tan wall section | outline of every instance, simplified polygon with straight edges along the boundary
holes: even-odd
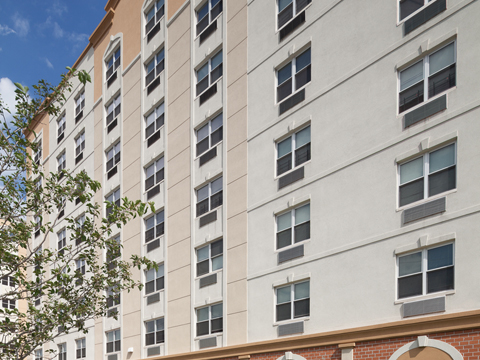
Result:
[[[173,15],[177,12],[186,1],[184,0],[168,0],[167,3],[168,3],[167,7],[168,11],[168,20],[170,20]]]
[[[166,146],[166,182],[168,190],[166,228],[167,251],[166,267],[167,271],[166,334],[166,350],[169,355],[191,351],[191,326],[190,322],[191,306],[191,269],[190,265],[191,251],[191,163],[190,138],[191,134],[190,121],[190,109],[191,105],[190,92],[190,53],[190,6],[187,6],[178,17],[168,28],[167,71],[168,86],[167,91],[167,124],[168,142]],[[169,16],[178,10],[185,1],[168,1],[168,12]]]
[[[227,70],[226,77],[227,92],[226,121],[227,159],[226,163],[227,191],[227,234],[226,238],[227,284],[227,326],[226,333],[228,346],[247,343],[247,214],[247,203],[246,199],[247,187],[247,99],[246,94],[247,72],[247,0],[236,0],[226,2],[227,24],[227,40],[226,44],[227,54],[226,66]]]

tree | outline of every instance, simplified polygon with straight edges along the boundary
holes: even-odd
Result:
[[[101,217],[101,205],[93,202],[93,196],[100,188],[100,183],[91,179],[84,171],[76,174],[64,169],[56,173],[45,173],[39,161],[32,154],[39,152],[39,145],[35,143],[34,122],[44,116],[57,116],[72,86],[71,80],[76,77],[84,84],[91,79],[86,72],[68,68],[69,72],[62,76],[62,80],[56,88],[42,80],[34,87],[35,97],[30,98],[28,88],[16,83],[16,104],[15,114],[8,109],[0,99],[0,277],[8,290],[0,295],[2,306],[0,310],[0,359],[24,359],[38,347],[69,331],[87,331],[84,321],[107,315],[108,306],[120,292],[142,287],[141,283],[132,279],[131,267],[150,269],[157,266],[145,258],[134,256],[128,261],[121,260],[121,245],[111,236],[113,227],[120,227],[136,216],[142,216],[150,209],[154,211],[153,205],[123,198],[120,205],[107,202],[107,218]],[[59,221],[59,214],[66,204],[80,200],[84,205],[85,216],[82,221],[71,218],[64,219],[69,237],[61,240],[61,249],[57,250],[56,237],[52,230]],[[55,247],[48,244],[55,238]],[[101,261],[106,252],[107,262]],[[20,303],[25,310],[19,311]]]

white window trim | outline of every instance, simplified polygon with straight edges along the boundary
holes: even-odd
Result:
[[[145,39],[148,35],[153,29],[161,20],[165,18],[165,2],[162,7],[164,8],[164,13],[157,21],[156,16],[156,15],[159,9],[157,9],[157,4],[158,0],[154,0],[152,1],[151,2],[151,6],[149,3],[146,7],[145,5],[146,10],[143,11],[143,17],[144,25],[142,30],[144,33],[144,37]],[[146,27],[148,23],[147,17],[148,13],[152,10],[152,6],[154,10],[154,14],[155,22],[152,27],[147,33],[146,31]]]
[[[309,282],[309,295],[308,299],[310,300],[312,295],[311,292],[312,288],[311,283],[311,278],[310,273],[303,275],[293,281],[293,274],[291,275],[292,279],[285,283],[283,280],[281,284],[274,284],[273,287],[274,292],[273,301],[274,314],[273,315],[273,326],[285,325],[286,324],[310,320],[311,314],[311,300],[309,306],[309,315],[297,318],[293,317],[294,311],[294,285],[306,282]],[[276,320],[277,314],[277,308],[276,310],[277,302],[277,289],[288,286],[292,287],[291,288],[291,301],[290,299],[291,307],[291,317],[293,318],[279,321]]]
[[[77,158],[80,154],[84,152],[85,148],[85,132],[83,129],[77,137],[75,137],[75,158]],[[82,145],[83,143],[83,147],[77,154],[77,148],[80,146],[81,149]],[[83,138],[83,141],[79,142],[81,143],[77,145],[77,141]]]
[[[195,333],[194,340],[202,339],[204,338],[222,335],[224,331],[224,324],[225,318],[224,309],[224,305],[222,301],[218,302],[215,302],[207,305],[201,306],[195,308]],[[208,308],[209,310],[209,316],[208,320],[209,326],[209,333],[204,335],[197,335],[197,331],[196,326],[199,323],[198,318],[198,310],[202,309],[204,308]],[[217,318],[212,318],[212,306],[218,305],[221,304],[222,306],[222,331],[212,333],[211,325],[211,321],[214,319],[219,319]]]
[[[220,12],[214,19],[210,18],[211,16],[211,12],[212,8],[211,3],[212,0],[208,0],[205,2],[208,3],[208,13],[204,16],[208,16],[210,20],[208,24],[200,33],[196,33],[196,35],[194,39],[195,40],[200,37],[201,34],[217,19],[223,14],[223,5],[224,7],[223,1],[225,0],[219,0],[222,1],[222,12]],[[195,33],[196,31],[196,27],[199,22],[198,17],[198,10],[203,7],[205,3],[203,3],[195,9]],[[200,19],[201,20],[204,18]]]
[[[110,56],[107,57],[104,62],[105,62],[105,82],[109,82],[108,81],[115,73],[121,66],[121,60],[122,56],[121,51],[121,47],[119,46],[117,47],[116,47],[110,52]],[[107,75],[108,71],[112,68],[113,68],[112,73],[107,79]],[[113,59],[112,64],[109,68],[108,64],[111,59],[112,61]],[[118,50],[119,54],[118,57],[115,57],[115,56]],[[120,58],[120,61],[118,65],[116,65],[116,61],[119,60]]]
[[[61,142],[65,139],[66,123],[66,113],[64,113],[57,119],[56,124],[57,122],[57,134],[56,139],[57,137],[57,144],[58,142],[59,144],[58,139],[62,133],[64,137],[63,138],[60,142]],[[59,130],[62,130],[60,134],[59,131]]]
[[[310,121],[307,125],[303,125],[296,127],[296,129],[288,134],[275,141],[275,162],[274,181],[281,177],[290,173],[301,167],[302,167],[311,162],[311,158],[297,166],[293,166],[293,162],[295,158],[295,151],[298,150],[294,148],[296,143],[296,134],[310,126],[311,127]],[[291,149],[292,157],[292,167],[290,170],[286,171],[279,175],[277,175],[278,170],[278,166],[277,161],[279,160],[278,155],[278,144],[290,137],[292,138],[292,151]],[[310,146],[312,141],[310,136]]]
[[[122,351],[115,351],[115,343],[116,341],[120,341],[120,349],[122,340],[121,331],[120,329],[115,329],[110,331],[105,332],[105,343],[106,347],[105,350],[105,354],[112,354],[119,353]],[[111,334],[109,333],[113,333],[113,340],[111,343],[113,343],[113,351],[111,352],[107,352],[109,340],[108,342],[108,334]],[[115,333],[117,331],[119,331],[119,338],[117,339],[116,340]]]
[[[74,98],[75,104],[75,119],[85,107],[85,91],[84,89],[80,91],[78,96]],[[78,112],[77,110],[78,108]]]
[[[144,138],[144,142],[146,142],[161,129],[165,126],[165,105],[163,100],[158,106],[154,106],[152,110],[147,113],[149,115],[144,115],[144,130],[143,134]],[[148,128],[147,121],[148,117],[152,115],[153,113],[154,114],[155,118],[152,124],[155,124],[154,130],[152,134],[148,137],[146,137],[146,129]],[[163,124],[158,128],[157,129],[156,123],[157,119],[158,119],[163,115],[164,117]],[[163,113],[158,116],[157,118],[157,111],[163,104]]]
[[[146,88],[158,78],[165,70],[165,48],[162,47],[162,48],[155,53],[151,59],[144,63],[145,77],[144,76],[145,84],[145,88]],[[155,75],[149,83],[146,82],[146,77],[153,71]],[[164,65],[162,70],[157,74],[156,69],[159,63],[161,63],[163,61]],[[163,49],[163,59],[159,62],[157,62],[157,57],[160,53]],[[153,62],[154,63],[153,70],[149,73],[147,73],[148,66]]]
[[[157,264],[159,268],[163,266],[163,271],[164,287],[161,289],[157,290],[156,287],[156,280],[160,277],[156,277],[157,274],[155,269],[153,268],[149,270],[145,270],[143,276],[144,274],[144,283],[143,281],[145,291],[143,293],[143,297],[146,298],[152,295],[157,293],[161,293],[165,291],[165,266],[163,262]],[[150,280],[154,282],[154,291],[151,292],[147,294],[146,292],[147,276],[147,272],[153,270],[154,270],[154,280]]]
[[[415,250],[402,253],[395,256],[395,304],[401,304],[415,301],[422,300],[455,294],[456,290],[455,288],[456,282],[455,280],[456,276],[455,271],[456,263],[455,259],[456,251],[455,241],[448,241],[444,242],[441,242],[427,246],[424,246]],[[427,294],[426,289],[427,284],[426,277],[428,270],[427,254],[429,250],[445,246],[453,243],[452,264],[446,267],[454,266],[454,289],[440,291]],[[401,257],[417,253],[422,251],[422,294],[408,297],[400,298],[398,296],[399,262],[400,257]],[[404,275],[406,276],[410,276],[414,274]],[[437,270],[441,268],[437,268],[432,270]]]
[[[296,64],[296,59],[305,52],[310,49],[311,52],[311,42],[306,45],[301,47],[301,49],[291,56],[285,61],[275,68],[275,105],[278,105],[284,102],[290,98],[303,89],[305,89],[312,82],[311,80],[301,87],[295,90],[295,86]],[[282,84],[278,84],[278,74],[279,70],[283,69],[287,64],[291,64],[292,68],[292,77],[291,75],[292,83],[292,93],[280,101],[278,101],[278,87],[284,83],[289,80],[285,80]],[[310,58],[310,62],[309,66],[312,66],[312,62]],[[304,70],[305,68],[301,70],[300,71]]]
[[[143,245],[146,246],[150,243],[157,239],[160,239],[165,236],[165,210],[162,208],[161,210],[157,211],[152,215],[149,216],[144,219],[144,226],[145,230],[144,231],[144,235],[142,241],[143,241]],[[162,223],[157,223],[157,214],[161,213],[162,211],[164,214],[164,218],[163,222],[164,228],[164,233],[157,237],[156,234],[156,226]],[[145,242],[145,233],[151,229],[155,230],[154,231],[154,237],[150,240],[147,242]],[[151,219],[152,218],[154,219],[154,223],[153,227],[149,228],[147,228],[147,221]]]
[[[75,355],[75,359],[85,359],[87,356],[86,351],[86,339],[84,336],[83,338],[75,339],[75,350],[76,348]],[[85,357],[78,357],[77,355],[77,351],[80,350],[82,350],[85,349]],[[85,346],[83,346],[84,344]]]
[[[154,319],[144,321],[145,330],[144,343],[144,347],[147,349],[154,347],[160,346],[165,343],[165,320],[164,315],[163,317],[159,317]],[[156,333],[160,331],[163,331],[164,335],[164,341],[159,343],[156,342]],[[153,333],[155,342],[152,344],[147,345],[146,342],[146,335]],[[164,319],[164,323],[163,330],[158,330],[156,321],[161,319]],[[152,332],[148,332],[147,329],[147,323],[149,323],[150,322],[154,322],[154,326],[155,330]]]
[[[121,115],[121,94],[119,94],[105,107],[106,113],[106,118],[105,116],[106,121],[105,126],[109,126],[116,119]],[[108,118],[112,113],[112,120],[108,123]],[[119,111],[117,115],[115,115],[117,108],[119,108]],[[109,111],[109,106],[113,105],[111,111]]]
[[[222,272],[223,270],[224,261],[222,261],[222,268],[216,270],[212,270],[212,266],[211,247],[212,244],[219,240],[223,242],[223,237],[219,237],[221,238],[215,238],[217,239],[211,241],[207,244],[205,244],[198,246],[195,250],[195,280],[217,273]],[[198,258],[198,250],[208,246],[209,248],[209,254],[208,259],[203,260],[203,261],[208,260],[209,264],[209,271],[206,273],[201,275],[197,275],[197,271],[196,266],[199,263]],[[215,256],[214,258],[221,256],[223,257],[225,252],[224,248],[223,251],[220,255]],[[225,244],[226,243],[221,244],[224,246]]]
[[[274,224],[275,228],[274,247],[274,253],[283,252],[281,251],[287,250],[301,244],[307,243],[311,241],[311,236],[307,239],[302,240],[299,242],[295,242],[294,240],[295,218],[295,210],[302,207],[306,205],[310,205],[310,212],[309,216],[310,228],[311,233],[311,205],[310,201],[306,201],[301,203],[288,208],[288,209],[275,214],[275,219]],[[286,247],[277,248],[278,221],[278,217],[286,214],[291,213],[291,239],[292,243]],[[304,222],[300,224],[304,224]]]
[[[211,179],[207,182],[199,186],[195,189],[195,198],[196,202],[195,203],[195,218],[199,218],[213,211],[222,206],[223,206],[223,197],[224,183],[223,174],[218,177],[215,177]],[[208,199],[208,206],[209,210],[197,216],[196,213],[196,205],[202,201],[206,200],[205,199]],[[220,205],[212,209],[211,206],[211,197],[216,194],[220,193],[221,191],[222,193],[222,205]],[[222,178],[222,189],[214,193],[212,193],[211,185],[212,183],[221,178]],[[198,191],[204,187],[208,185],[208,196],[204,199],[198,202]]]
[[[403,67],[397,71],[397,116],[403,116],[408,113],[456,89],[457,87],[457,79],[456,81],[456,85],[442,92],[431,97],[428,96],[429,77],[430,77],[446,69],[446,68],[439,69],[435,74],[429,75],[429,62],[430,56],[434,54],[453,43],[454,45],[454,63],[457,67],[457,41],[455,39],[427,53],[426,53],[407,66]],[[404,111],[400,112],[400,99],[399,99],[401,90],[400,73],[417,64],[423,61],[423,82],[424,100],[420,103]],[[409,88],[419,83],[418,82],[409,86]],[[401,91],[405,91],[407,88]],[[455,70],[457,73],[457,68]]]
[[[298,12],[296,12],[297,8],[296,3],[297,0],[293,0],[291,1],[295,4],[294,7],[295,12],[292,18],[280,28],[278,26],[278,17],[279,13],[278,0],[276,0],[276,5],[275,3],[276,10],[275,23],[275,27],[276,29],[275,34],[279,33],[279,32],[291,22],[300,14],[306,11],[313,4],[313,0],[308,4],[302,10]]]
[[[66,151],[64,150],[57,158],[57,171],[60,171],[65,169],[66,167]],[[60,163],[60,160],[64,160],[62,161]],[[61,166],[61,170],[60,168]]]
[[[117,166],[121,161],[121,145],[120,141],[118,141],[115,143],[105,152],[106,156],[106,171],[107,173]],[[113,159],[112,164],[113,164],[109,170],[108,167],[108,161],[110,161],[109,156],[110,152],[112,155],[111,159]],[[115,159],[117,155],[119,155],[120,153],[120,158],[116,163]],[[117,145],[119,148],[119,150],[117,150]]]
[[[196,153],[196,145],[199,143],[198,138],[198,131],[206,125],[208,124],[209,128],[209,132],[207,137],[209,138],[209,148],[200,154],[195,156],[194,160],[198,159],[199,158],[204,154],[215,147],[216,147],[222,143],[223,143],[223,133],[222,136],[222,140],[221,140],[214,145],[212,147],[211,142],[211,137],[212,131],[211,129],[212,125],[212,121],[218,117],[220,115],[222,115],[222,133],[223,131],[224,122],[223,115],[223,111],[221,111],[213,116],[207,121],[203,123],[195,129],[195,155]],[[217,129],[212,132],[219,130]],[[200,140],[201,141],[204,139]]]
[[[455,188],[432,196],[428,196],[428,186],[429,184],[428,177],[434,173],[430,174],[428,173],[429,169],[429,157],[431,153],[451,145],[454,144],[454,157],[455,161],[454,164],[436,171],[435,173],[442,171],[453,166],[457,167],[457,141],[452,141],[437,147],[431,147],[427,150],[420,153],[416,156],[412,157],[405,161],[397,162],[397,192],[396,196],[397,206],[397,211],[401,211],[405,209],[419,205],[426,202],[429,202],[436,199],[444,197],[449,194],[457,192],[458,180],[458,169],[456,169],[455,176],[456,174]],[[423,172],[424,186],[423,199],[400,206],[400,187],[404,185],[420,179],[419,177],[404,184],[401,184],[400,179],[400,168],[402,165],[419,158],[423,158]]]
[[[206,61],[201,63],[200,65],[196,67],[195,72],[195,94],[196,92],[196,85],[206,77],[203,78],[199,81],[198,78],[198,70],[200,69],[208,63],[208,72],[207,76],[209,80],[208,83],[209,84],[206,89],[199,94],[195,96],[195,100],[198,98],[215,84],[222,80],[223,78],[223,68],[222,69],[222,76],[221,76],[212,83],[211,80],[211,72],[221,66],[223,67],[225,53],[224,55],[223,50],[223,48],[221,48],[217,51],[212,52],[212,56],[211,54]],[[211,63],[212,59],[220,52],[222,52],[222,61],[218,66],[213,69],[211,67]]]
[[[422,11],[427,7],[434,3],[437,0],[434,0],[430,1],[426,0],[427,2],[426,4],[424,1],[424,5],[420,8],[411,14],[404,18],[405,19],[400,20],[400,0],[396,0],[397,2],[397,26],[399,26],[403,24],[404,22],[413,17],[417,14]]]
[[[164,153],[162,153],[159,157],[152,161],[147,165],[144,168],[144,172],[145,180],[143,185],[144,187],[144,194],[146,194],[154,187],[159,184],[163,183],[165,180],[165,162]],[[145,182],[150,177],[147,177],[147,169],[151,167],[152,165],[154,168],[154,172],[153,176],[154,176],[154,184],[150,187],[147,190]],[[164,170],[164,176],[162,180],[158,182],[155,182],[156,180],[156,173],[162,169]],[[163,168],[157,169],[156,166],[157,162],[163,158],[164,160]]]

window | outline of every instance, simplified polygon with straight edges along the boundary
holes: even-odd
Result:
[[[145,345],[147,346],[162,343],[164,343],[164,318],[154,320],[145,322],[146,331],[145,340]]]
[[[67,355],[66,351],[67,345],[66,343],[63,343],[58,345],[58,360],[65,360],[67,359]]]
[[[398,298],[400,299],[415,296],[424,295],[432,293],[454,289],[454,248],[453,244],[448,244],[397,257],[398,275]]]
[[[197,276],[201,276],[209,273],[213,271],[218,270],[223,268],[223,238],[207,245],[197,249],[196,254],[197,252]]]
[[[106,333],[107,339],[107,347],[106,351],[107,353],[118,352],[121,350],[121,345],[120,330],[115,330]]]
[[[206,124],[196,131],[197,138],[196,151],[196,155],[198,156],[202,154],[214,146],[218,143],[223,140],[223,112],[211,120]]]
[[[286,286],[280,287],[276,289],[276,322],[310,316],[309,281],[306,281]]]
[[[217,304],[201,308],[196,310],[197,318],[196,328],[197,336],[199,336],[217,333],[223,331],[223,303]]]
[[[34,155],[34,163],[39,165],[42,160],[42,141],[40,140],[36,143],[37,149]]]
[[[149,270],[145,272],[146,279],[145,288],[145,294],[147,295],[164,289],[164,265],[162,264],[158,266],[158,270],[152,269]]]
[[[277,176],[278,176],[310,160],[311,156],[311,132],[310,125],[277,144]]]
[[[75,112],[75,122],[77,123],[83,116],[83,109],[85,106],[85,93],[84,91],[76,98],[75,99],[75,107],[76,105]]]
[[[222,65],[223,59],[223,54],[222,50],[221,50],[211,58],[201,67],[197,71],[197,76],[196,95],[198,96],[205,91],[208,87],[216,82],[223,74],[223,69]]]
[[[207,0],[205,4],[196,12],[197,18],[197,36],[204,31],[212,21],[213,21],[221,14],[223,9],[223,5],[222,0]]]
[[[63,140],[66,127],[66,116],[64,113],[57,121],[57,144],[61,142],[61,140]]]
[[[416,12],[420,9],[433,2],[435,0],[400,0],[399,3],[399,11],[400,21],[401,21]]]
[[[42,223],[42,219],[39,215],[35,215],[34,220],[35,218],[35,237],[38,237],[40,235]]]
[[[86,263],[84,259],[79,259],[77,260],[76,261],[76,269],[77,273],[84,275],[85,275],[85,269]]]
[[[147,74],[145,80],[145,85],[147,86],[151,84],[160,74],[164,69],[164,49],[161,49],[147,65],[146,63],[145,69]]]
[[[64,249],[66,245],[66,230],[64,229],[57,233],[58,254],[62,254],[64,253]]]
[[[116,71],[119,68],[121,56],[120,55],[120,48],[119,48],[106,61],[106,76],[107,84],[109,85],[115,80],[117,76]]]
[[[306,240],[310,238],[310,204],[307,204],[277,216],[276,220],[277,224],[277,241],[276,245],[278,249]]]
[[[223,176],[206,185],[197,190],[197,194],[196,215],[197,217],[214,209],[222,205],[223,203],[223,191],[222,193],[223,185]]]
[[[157,184],[164,180],[164,157],[161,157],[161,158],[157,160],[145,169],[146,176],[145,185],[145,190],[147,191]]]
[[[57,168],[58,172],[59,172],[65,169],[66,167],[66,153],[64,152],[57,158],[57,162],[58,166]],[[62,176],[61,174],[60,176]]]
[[[14,277],[6,275],[1,278],[1,284],[5,286],[15,287],[16,285]]]
[[[2,301],[2,307],[6,309],[14,310],[16,307],[16,300],[14,299],[7,299],[3,298]]]
[[[108,217],[113,210],[113,206],[120,206],[120,189],[118,189],[110,194],[110,195],[106,197],[106,201],[110,202],[112,204],[110,205],[106,204],[106,217]]]
[[[108,269],[110,270],[116,267],[117,266],[117,262],[113,261],[116,259],[120,257],[121,255],[120,235],[117,235],[117,236],[113,238],[113,242],[117,245],[114,246],[113,244],[108,246],[107,249],[106,258],[106,262],[108,265]]]
[[[86,358],[86,339],[84,338],[80,339],[75,340],[76,344],[76,357],[77,359]]]
[[[151,146],[154,143],[160,138],[160,129],[164,124],[164,103],[161,104],[145,118],[146,127],[145,130],[145,137],[147,141],[147,147]]]
[[[298,90],[311,81],[311,49],[308,49],[277,71],[277,101],[280,102]]]
[[[107,114],[106,121],[107,129],[107,133],[109,133],[112,129],[116,127],[118,123],[118,117],[121,112],[121,96],[120,94],[108,105],[107,106],[106,110]]]
[[[291,20],[298,14],[305,9],[306,6],[311,3],[311,0],[278,0],[278,8],[277,23],[278,29],[282,28],[285,25]]]
[[[456,43],[454,42],[427,56],[415,64],[399,72],[399,114],[443,92],[452,87],[456,86]],[[424,80],[425,74],[429,75],[427,81]]]
[[[118,168],[117,165],[120,161],[120,152],[121,146],[120,142],[117,142],[111,149],[107,151],[107,162],[106,166],[107,174],[107,179],[109,179],[118,172]]]
[[[85,148],[85,132],[82,132],[80,136],[78,136],[75,140],[76,147],[75,152],[76,159],[75,160],[75,164],[78,164],[83,158],[83,152]]]
[[[85,220],[85,214],[82,214],[81,216],[76,219],[76,229],[79,231],[77,232],[81,235],[76,239],[76,245],[78,246],[82,241],[81,234],[83,233]]]
[[[41,349],[37,349],[39,350],[35,350],[34,354],[35,358],[35,360],[43,360],[43,350]]]
[[[152,32],[152,36],[154,36],[159,30],[159,25],[157,29],[152,30],[154,27],[157,28],[156,24],[158,24],[160,20],[164,15],[164,0],[157,0],[154,5],[145,15],[146,19],[145,34],[150,35],[149,33]],[[150,40],[150,37],[147,39]]]
[[[164,234],[164,212],[163,210],[145,220],[146,229],[145,234],[145,243],[150,243],[147,248],[147,252],[152,250],[160,246],[160,242],[159,238]]]
[[[436,150],[403,164],[399,165],[400,180],[399,191],[399,207],[403,206],[456,188],[456,144],[454,143],[440,149]]]
[[[107,289],[107,306],[109,309],[107,313],[107,317],[111,317],[116,314],[118,313],[116,306],[120,305],[120,293],[116,290],[116,286],[112,286]]]

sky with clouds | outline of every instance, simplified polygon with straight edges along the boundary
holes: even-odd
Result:
[[[30,87],[42,79],[56,86],[60,80],[60,74],[66,72],[65,67],[73,65],[88,43],[88,38],[105,15],[104,7],[108,0],[83,0],[79,1],[63,0],[0,0],[0,96],[8,105],[12,106],[14,97],[12,93],[14,89],[13,83],[17,82]]]

